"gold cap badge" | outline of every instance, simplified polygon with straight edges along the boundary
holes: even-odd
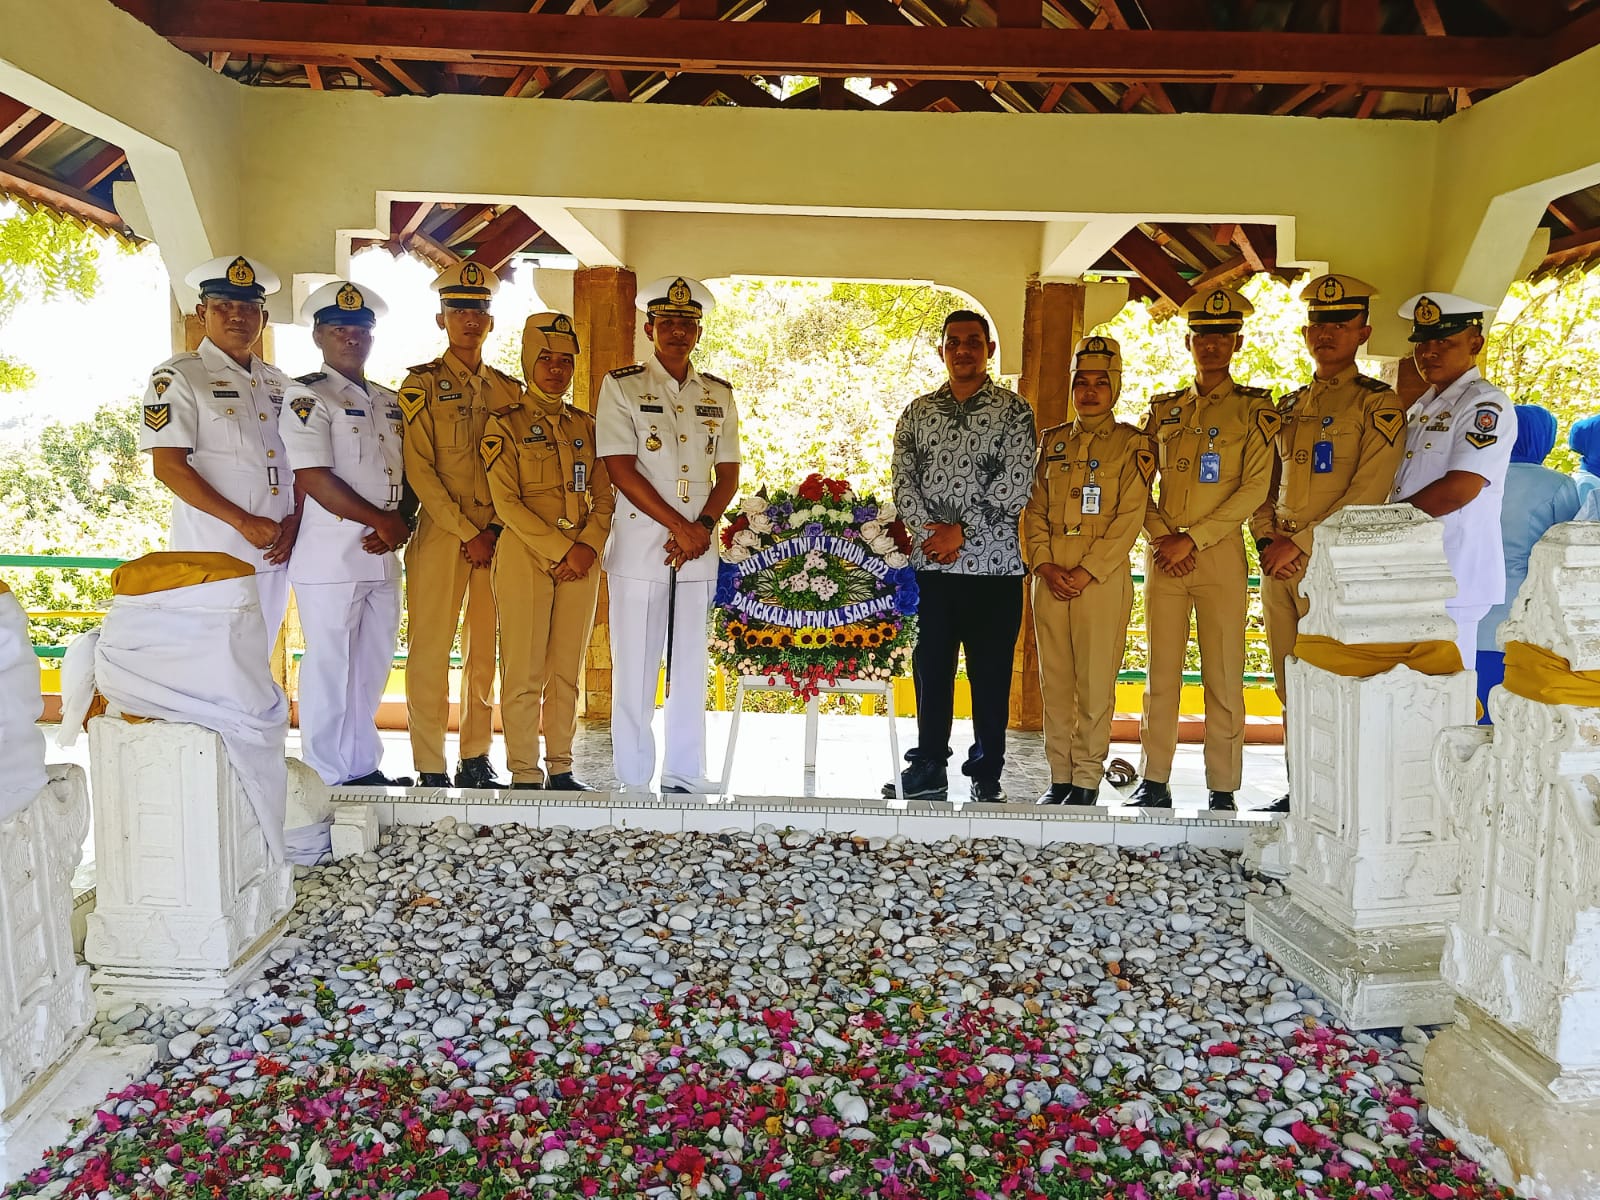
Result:
[[[1416,304],[1413,313],[1413,321],[1420,326],[1431,326],[1439,323],[1442,313],[1438,305],[1427,296],[1423,296]]]
[[[361,292],[352,284],[346,283],[338,292],[336,296],[336,306],[343,311],[355,311],[364,307],[364,298]]]
[[[482,282],[482,272],[477,263],[469,262],[462,267],[460,278],[462,283],[471,286],[479,286]]]
[[[236,286],[245,287],[256,283],[256,274],[248,260],[242,256],[237,256],[229,266],[227,272],[227,280]]]

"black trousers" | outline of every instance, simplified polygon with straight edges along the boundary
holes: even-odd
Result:
[[[964,650],[971,697],[974,740],[961,772],[975,779],[998,780],[1003,768],[1014,652],[1020,628],[1023,602],[1023,577],[917,571],[920,594],[917,639],[913,654],[913,674],[918,716],[918,757],[942,762],[949,758],[958,653]]]

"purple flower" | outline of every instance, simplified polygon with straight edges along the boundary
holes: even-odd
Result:
[[[819,536],[823,534],[824,530],[822,525],[817,522],[811,522],[804,527],[804,531],[807,536]]]
[[[853,508],[853,519],[856,524],[863,524],[877,519],[878,509],[876,505],[858,505]]]

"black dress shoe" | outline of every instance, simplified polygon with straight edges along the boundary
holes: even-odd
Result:
[[[1006,792],[998,779],[974,779],[970,782],[969,797],[971,801],[979,803],[1004,803],[1007,798]]]
[[[506,786],[505,782],[497,778],[494,774],[487,756],[481,755],[459,761],[454,780],[456,787],[483,789],[500,789]]]
[[[902,794],[905,799],[934,800],[946,800],[948,793],[948,781],[945,761],[935,762],[918,757],[901,775]],[[892,781],[883,786],[882,795],[886,798],[895,798],[895,788]]]
[[[1172,807],[1172,798],[1169,783],[1144,779],[1134,790],[1126,802],[1130,806],[1168,808]]]
[[[1038,798],[1037,803],[1041,805],[1059,805],[1069,803],[1069,797],[1075,790],[1074,785],[1067,783],[1060,783],[1052,782],[1047,791]]]
[[[545,785],[542,783],[534,781],[524,781],[520,782],[514,781],[509,786],[511,790],[543,790]]]
[[[1072,785],[1068,796],[1065,802],[1070,805],[1079,806],[1094,806],[1098,804],[1099,794],[1098,788],[1078,785]]]
[[[1286,793],[1269,805],[1257,811],[1273,813],[1288,813],[1290,810],[1290,795]]]
[[[571,771],[548,775],[545,784],[545,790],[578,791],[589,791],[596,790],[591,786],[576,778]]]
[[[442,772],[437,773],[423,772],[420,775],[418,786],[426,788],[449,788],[451,784],[449,776]]]
[[[412,777],[406,776],[392,778],[387,776],[380,770],[374,770],[366,774],[346,780],[341,786],[373,786],[396,787],[414,787],[415,781]]]
[[[1209,790],[1208,803],[1208,809],[1219,811],[1236,811],[1235,794],[1231,791],[1213,790]]]

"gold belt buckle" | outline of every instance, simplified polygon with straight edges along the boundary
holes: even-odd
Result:
[[[677,488],[678,498],[682,501],[686,502],[690,499],[689,492],[689,482],[685,479],[679,479],[677,482]]]

